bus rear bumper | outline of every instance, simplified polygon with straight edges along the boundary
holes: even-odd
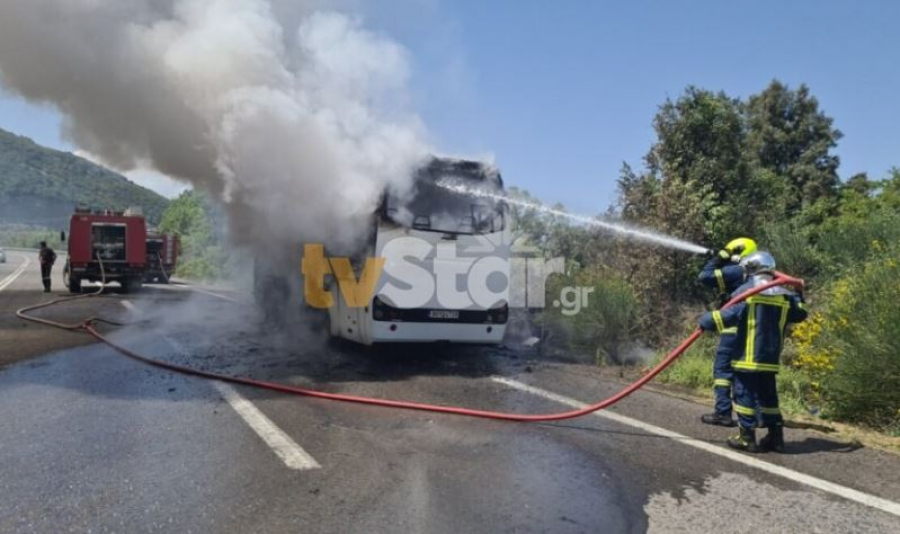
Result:
[[[427,322],[429,323],[405,322],[390,322],[374,321],[372,332],[372,343],[392,343],[441,342],[496,345],[502,342],[507,324],[468,324]]]

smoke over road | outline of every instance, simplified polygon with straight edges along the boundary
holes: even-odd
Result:
[[[320,10],[322,2],[235,0],[25,0],[0,3],[0,81],[3,87],[32,101],[50,103],[64,114],[64,134],[72,143],[122,171],[145,165],[204,189],[226,204],[233,238],[245,244],[269,235],[271,241],[320,240],[340,249],[358,238],[387,184],[403,188],[403,182],[427,152],[419,120],[403,107],[409,70],[406,50],[388,38],[366,30],[358,19],[337,12]]]

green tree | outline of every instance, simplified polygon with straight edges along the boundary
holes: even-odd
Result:
[[[677,100],[667,100],[660,108],[654,120],[657,139],[646,156],[647,170],[637,174],[629,165],[624,165],[618,183],[619,196],[614,213],[622,218],[693,242],[719,244],[756,227],[756,210],[751,208],[755,184],[743,153],[745,133],[741,102],[724,94],[690,87]],[[644,302],[654,302],[645,324],[657,340],[677,326],[678,306],[697,297],[699,292],[694,280],[699,265],[696,259],[679,252],[620,242],[620,266]]]
[[[684,95],[674,101],[669,100],[662,105],[654,120],[657,139],[646,158],[650,172],[661,177],[661,197],[658,202],[658,218],[664,230],[694,241],[720,242],[740,231],[754,226],[753,211],[746,208],[753,199],[751,175],[743,154],[745,134],[741,103],[721,92],[715,93],[689,86]]]
[[[227,270],[227,256],[219,240],[219,236],[214,232],[213,223],[215,219],[214,211],[207,198],[196,191],[190,190],[182,193],[177,199],[173,200],[163,213],[159,229],[163,233],[179,235],[181,242],[181,256],[178,267],[178,275],[190,278],[210,279],[222,276]]]
[[[746,108],[748,129],[747,136],[747,152],[757,170],[772,173],[783,180],[784,187],[776,205],[784,212],[780,216],[790,215],[823,199],[834,199],[839,183],[838,173],[839,157],[830,153],[842,136],[841,132],[833,127],[833,120],[820,110],[817,99],[810,95],[809,88],[803,83],[796,91],[774,79],[767,88],[760,93],[749,98]]]

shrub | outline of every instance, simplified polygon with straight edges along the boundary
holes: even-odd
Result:
[[[0,246],[24,248],[38,248],[40,241],[46,241],[50,247],[54,248],[57,252],[66,250],[66,244],[60,241],[60,232],[56,230],[20,225],[2,225],[0,228]]]
[[[629,352],[633,345],[640,312],[638,302],[631,287],[621,276],[604,269],[585,269],[576,271],[568,275],[552,277],[548,282],[548,306],[541,315],[541,320],[546,330],[570,348],[593,355],[598,363],[622,363],[628,360]],[[567,310],[561,298],[564,288],[589,288],[587,303],[576,310],[575,306]]]
[[[846,275],[834,284],[823,321],[826,326],[816,338],[813,347],[834,354],[833,371],[824,376],[821,385],[822,396],[831,415],[837,418],[860,422],[883,428],[897,425],[900,421],[900,305],[900,265],[898,261],[900,246],[887,247],[877,240],[870,245],[874,256],[859,269]]]
[[[760,243],[776,258],[779,270],[786,272],[794,276],[809,278],[817,274],[821,266],[821,256],[810,246],[808,234],[795,221],[786,221],[766,225],[762,228]]]
[[[660,382],[676,384],[704,391],[712,391],[713,385],[713,362],[716,349],[719,340],[717,335],[706,333],[696,342],[677,360],[659,375]],[[657,359],[661,360],[668,352],[669,348],[665,353],[661,353]]]
[[[807,397],[811,402],[817,403],[821,401],[821,382],[834,371],[837,353],[833,346],[828,345],[822,342],[822,334],[833,326],[829,317],[820,312],[812,312],[807,320],[793,327],[792,346],[794,350],[789,352],[785,363],[789,363],[792,369],[802,372],[809,378],[809,391]]]
[[[822,226],[816,245],[816,250],[820,257],[827,274],[841,275],[849,269],[855,269],[878,252],[872,244],[896,243],[900,241],[900,213],[896,209],[884,208],[876,208],[863,217],[844,215],[828,222]]]

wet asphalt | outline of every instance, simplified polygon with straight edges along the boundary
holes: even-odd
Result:
[[[106,346],[91,344],[59,350],[59,333],[47,329],[26,344],[31,352],[47,344],[47,353],[0,369],[0,532],[701,532],[900,532],[900,517],[725,458],[629,424],[597,416],[546,424],[511,423],[336,403],[235,386],[238,392],[317,463],[318,469],[291,469],[207,380],[172,374],[125,358]],[[586,403],[604,397],[622,386],[583,363],[545,359],[533,349],[414,346],[373,351],[324,340],[318,332],[287,325],[277,328],[262,324],[254,308],[180,288],[160,286],[134,296],[114,296],[85,305],[134,323],[111,333],[115,340],[148,355],[209,370],[354,394],[528,413],[566,410],[561,404],[496,382],[499,375]],[[791,455],[760,455],[758,459],[900,503],[900,457],[836,441],[818,432],[788,429]],[[728,430],[701,426],[696,420],[706,407],[646,390],[619,404],[613,412],[718,445]],[[0,350],[13,350],[17,325],[6,317],[11,300],[43,299],[24,277],[0,293],[0,335],[12,338]],[[13,269],[0,263],[0,281]],[[128,300],[140,313],[132,313],[120,300]]]

